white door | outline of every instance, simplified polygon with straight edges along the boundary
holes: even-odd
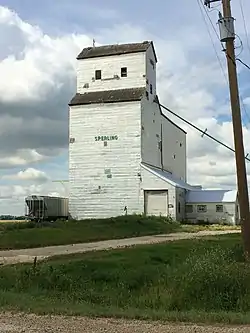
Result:
[[[145,191],[144,197],[145,199],[145,214],[148,215],[167,216],[168,214],[168,192],[165,190],[159,191],[161,190],[154,190],[150,191]]]

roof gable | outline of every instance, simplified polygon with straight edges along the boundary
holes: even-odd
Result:
[[[108,56],[119,55],[142,52],[146,52],[149,47],[152,46],[153,50],[156,60],[157,62],[157,59],[153,43],[152,41],[145,41],[141,43],[114,44],[110,45],[106,45],[94,47],[89,47],[85,48],[81,51],[77,57],[77,60],[92,58]]]
[[[72,99],[69,104],[69,106],[85,105],[90,104],[112,103],[119,102],[125,102],[140,101],[145,92],[145,88],[131,88],[127,89],[120,89],[104,91],[99,91],[89,92],[82,94],[77,93]]]

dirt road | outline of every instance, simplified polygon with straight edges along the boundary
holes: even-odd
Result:
[[[91,243],[77,244],[67,245],[53,246],[41,248],[25,249],[18,250],[0,251],[0,264],[11,264],[23,262],[32,262],[36,256],[38,260],[41,260],[53,256],[58,255],[62,255],[76,253],[81,253],[99,250],[103,250],[120,248],[143,244],[153,244],[166,242],[185,239],[189,239],[198,238],[206,236],[222,235],[224,234],[237,233],[241,232],[238,230],[227,230],[223,231],[202,231],[195,233],[176,233],[165,235],[147,236],[135,238],[131,238],[114,240],[103,241]]]
[[[161,324],[156,322],[152,323],[148,322],[132,321],[109,319],[91,319],[79,317],[66,317],[56,316],[56,317],[28,315],[20,314],[16,315],[10,314],[0,314],[0,333],[32,333],[36,332],[43,333],[56,333],[60,332],[75,333],[144,333],[237,333],[250,333],[250,326],[228,327],[230,326],[205,326],[177,324]]]

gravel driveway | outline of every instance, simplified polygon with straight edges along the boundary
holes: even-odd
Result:
[[[133,333],[237,333],[250,333],[250,326],[229,327],[225,326],[205,326],[176,324],[162,324],[155,322],[154,323],[135,321],[131,321],[108,319],[92,319],[77,317],[64,317],[58,316],[54,317],[44,316],[41,317],[33,315],[25,315],[21,314],[17,315],[7,314],[0,314],[0,333],[31,333],[35,332],[44,333],[56,333],[60,332],[71,333]]]
[[[166,242],[185,239],[189,239],[198,238],[206,236],[223,235],[223,234],[238,233],[241,231],[239,230],[227,230],[223,231],[202,231],[195,233],[176,233],[165,235],[145,236],[141,237],[113,240],[102,241],[91,243],[78,244],[66,245],[54,246],[38,248],[28,249],[14,250],[4,251],[0,251],[0,264],[11,264],[23,262],[32,262],[36,256],[38,260],[47,258],[52,256],[69,254],[76,253],[81,253],[99,250],[105,250],[126,247],[143,244],[153,244]]]

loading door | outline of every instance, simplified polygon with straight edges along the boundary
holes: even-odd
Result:
[[[151,191],[145,191],[144,193],[145,213],[146,215],[167,216],[168,214],[168,191],[166,190],[153,190]]]

